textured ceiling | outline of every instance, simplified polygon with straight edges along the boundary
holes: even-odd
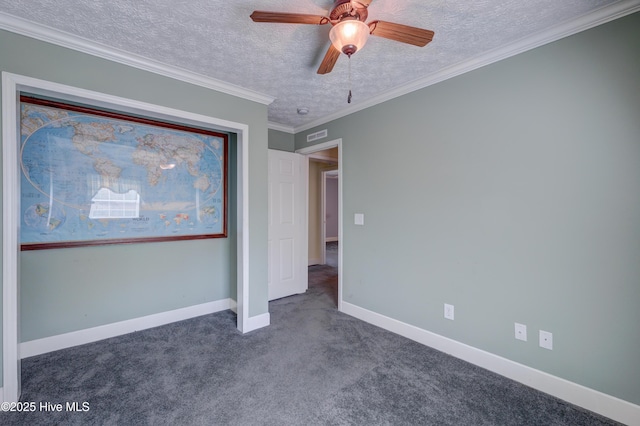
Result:
[[[228,83],[276,98],[268,107],[268,118],[273,127],[292,131],[383,96],[462,64],[473,62],[484,55],[566,24],[609,5],[638,2],[607,0],[468,0],[374,0],[369,7],[369,21],[378,19],[435,30],[434,40],[423,49],[377,37],[371,37],[364,48],[351,58],[352,105],[346,104],[349,87],[347,56],[342,55],[331,74],[317,75],[316,71],[329,45],[328,36],[330,26],[254,23],[249,17],[253,9],[326,15],[333,4],[331,0],[235,0],[45,0],[13,1],[1,0],[0,12],[165,64]],[[299,107],[310,108],[306,116],[296,114]]]

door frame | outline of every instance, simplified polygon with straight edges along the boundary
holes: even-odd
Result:
[[[338,148],[338,229],[338,238],[339,242],[338,247],[338,311],[343,311],[343,251],[344,247],[343,240],[343,226],[344,222],[343,217],[343,171],[342,138],[333,140],[296,150],[295,152],[301,154],[305,155],[305,161],[308,169],[309,154],[328,149],[334,148]],[[309,225],[307,220],[305,236],[305,243],[308,247]],[[307,193],[307,218],[309,213],[308,186],[308,182],[305,190]],[[324,239],[324,235],[321,237]]]
[[[326,235],[327,223],[326,219],[327,213],[327,180],[330,179],[330,176],[335,176],[335,179],[338,179],[338,175],[337,170],[328,170],[321,172],[322,179],[321,184],[321,210],[322,214],[321,229],[321,234],[324,241],[321,259],[323,264],[326,264],[326,242],[327,244]],[[339,168],[339,161],[338,166]]]
[[[327,171],[321,171],[321,203],[320,201],[321,209],[320,207],[321,214],[321,235],[322,241],[321,260],[322,264],[326,264],[326,187]]]
[[[2,352],[3,378],[0,390],[0,401],[19,401],[21,382],[19,343],[20,336],[19,295],[20,291],[19,270],[20,249],[19,244],[19,211],[20,171],[18,167],[19,113],[19,94],[23,91],[106,107],[114,107],[127,112],[136,112],[159,119],[179,119],[188,124],[210,127],[237,134],[237,166],[236,170],[237,188],[237,292],[236,297],[237,329],[244,333],[263,326],[261,320],[249,315],[249,125],[161,106],[11,73],[2,72],[2,162],[3,166],[2,189],[2,232],[3,236],[2,255]]]

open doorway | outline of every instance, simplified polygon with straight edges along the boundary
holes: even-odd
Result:
[[[337,149],[336,147],[316,152],[307,156],[309,162],[308,171],[308,224],[309,234],[308,265],[326,264],[326,255],[327,229],[331,231],[333,241],[338,241],[338,228],[337,224],[338,218],[338,195],[337,190],[339,165]],[[331,230],[331,226],[327,227],[327,208],[334,210],[331,220],[336,222],[335,230]],[[334,196],[331,200],[327,200],[327,196],[332,192]],[[327,188],[327,181],[330,177],[334,178]],[[335,192],[330,190],[335,186]]]
[[[295,151],[306,156],[308,162],[309,178],[308,199],[307,203],[308,209],[308,260],[311,286],[312,274],[315,269],[321,269],[325,275],[334,274],[337,282],[337,290],[335,296],[338,310],[342,310],[342,248],[342,168],[340,163],[342,152],[342,140],[338,139]],[[327,186],[325,182],[332,178],[329,191],[335,210],[331,213],[326,213],[327,205]],[[337,230],[332,226],[337,222]],[[326,219],[330,219],[330,224]]]

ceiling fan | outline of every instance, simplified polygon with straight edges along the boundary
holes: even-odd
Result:
[[[366,24],[368,13],[367,8],[373,0],[335,0],[328,17],[319,15],[261,11],[255,11],[249,16],[255,22],[325,25],[329,23],[333,26],[330,32],[331,44],[317,72],[319,74],[326,74],[331,72],[341,53],[345,54],[349,57],[364,46],[369,34],[400,42],[422,47],[431,41],[434,35],[433,31],[380,20],[375,20]]]

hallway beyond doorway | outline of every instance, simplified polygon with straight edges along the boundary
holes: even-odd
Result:
[[[326,242],[326,258],[325,265],[333,267],[337,269],[338,267],[338,241]]]

